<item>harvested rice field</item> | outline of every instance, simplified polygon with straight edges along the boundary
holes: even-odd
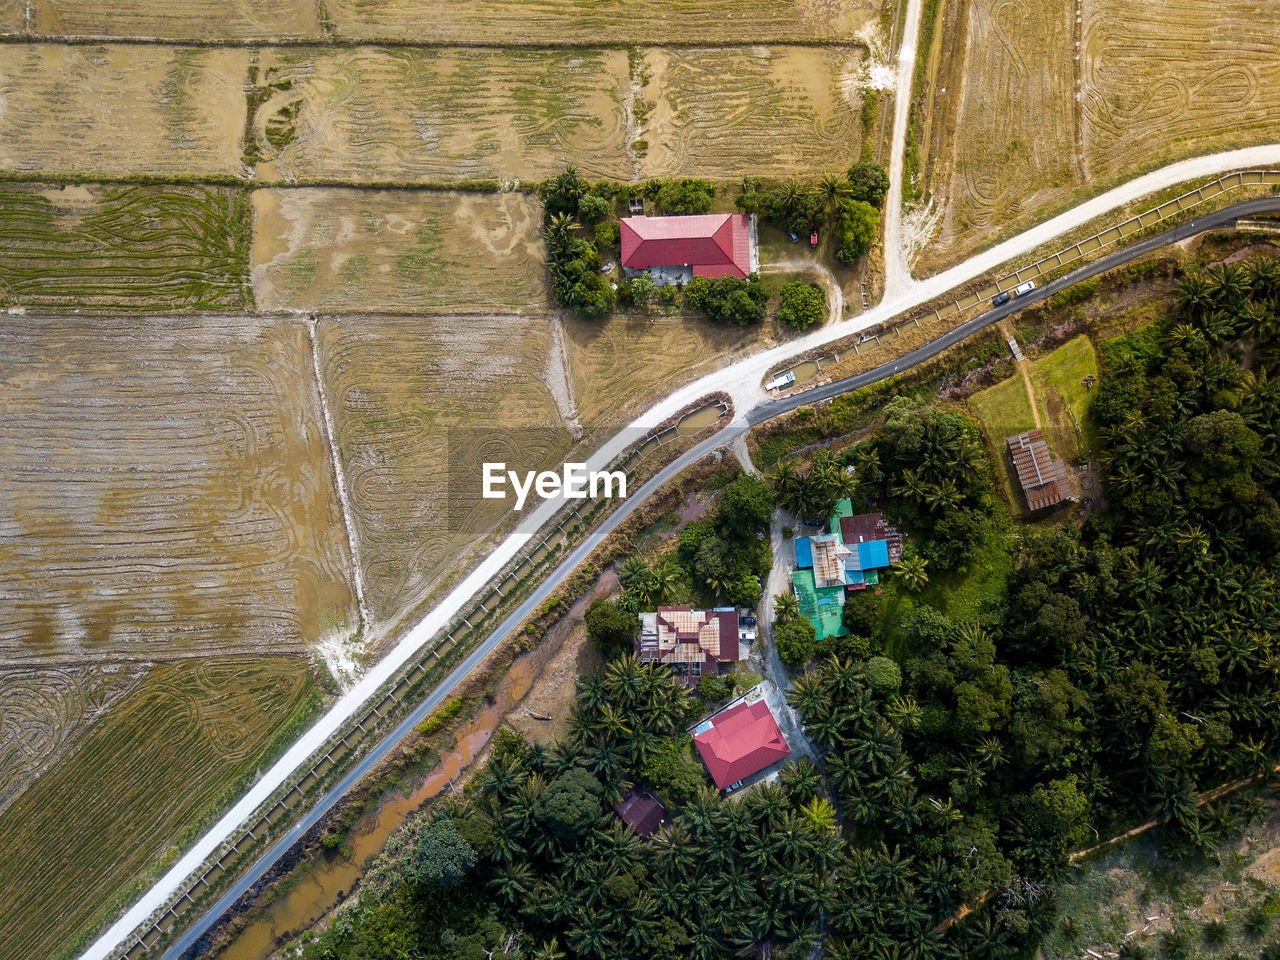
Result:
[[[24,44],[0,44],[0,171],[102,175],[155,174],[190,176],[239,173],[241,165],[241,137],[246,109],[244,87],[249,53],[245,50],[151,46]]]
[[[1188,0],[1082,0],[1070,5],[1051,0],[973,0],[943,41],[964,46],[963,57],[944,49],[941,60],[954,74],[938,81],[937,98],[960,101],[951,129],[925,185],[944,196],[939,233],[926,268],[943,267],[1005,235],[1139,173],[1186,157],[1280,139],[1280,6],[1248,0],[1195,3]],[[949,105],[935,101],[930,108],[939,118],[951,115]]]
[[[157,862],[172,856],[179,837],[188,837],[232,796],[272,750],[294,735],[321,699],[307,658],[296,656],[233,656],[181,660],[156,666],[0,668],[0,715],[3,719],[0,760],[9,808],[0,814],[0,913],[0,956],[8,958],[52,958],[69,950],[75,939]]]
[[[26,24],[26,3],[22,0],[0,0],[0,33],[17,33],[24,29]]]
[[[719,326],[698,318],[678,316],[632,317],[618,315],[603,322],[573,318],[565,319],[565,340],[575,400],[582,425],[586,431],[617,427],[631,419],[631,415],[650,401],[711,370],[720,361],[737,350],[757,341],[759,334],[736,327]]]
[[[748,174],[762,176],[813,175],[823,170],[843,170],[859,157],[861,146],[861,92],[857,81],[862,52],[857,48],[758,47],[713,49],[658,48],[645,50],[638,68],[639,93],[638,116],[644,116],[632,145],[644,176],[688,176],[733,180]]]
[[[109,319],[8,317],[0,331],[0,407],[6,414],[0,437],[0,590],[6,615],[0,625],[0,665],[96,662],[114,657],[152,660],[214,652],[299,650],[357,629],[348,548],[326,443],[305,322],[230,317]]]
[[[313,0],[186,0],[179,4],[164,0],[32,0],[33,32],[41,36],[133,37],[181,40],[208,40],[317,38],[321,34],[317,3]]]
[[[546,306],[547,295],[541,231],[541,206],[526,195],[298,188],[253,192],[255,230],[252,253],[254,291],[260,308],[337,312],[489,311]]]
[[[74,185],[0,184],[0,308],[17,306],[45,310],[79,306],[99,310],[245,310],[253,307],[247,267],[251,211],[246,195],[225,188]]]
[[[320,320],[318,330],[322,367],[359,545],[367,607],[374,623],[385,624],[417,604],[443,575],[463,565],[463,557],[503,518],[510,504],[503,500],[480,500],[480,463],[505,461],[510,469],[522,471],[560,463],[570,444],[571,399],[548,386],[563,380],[563,356],[545,316],[497,315],[370,317]]]
[[[257,165],[257,176],[272,179],[325,178],[355,181],[452,181],[493,178],[543,179],[571,163],[590,176],[628,177],[623,103],[629,80],[627,53],[621,50],[501,51],[477,49],[277,49],[262,52],[259,81],[267,93],[253,120],[263,161]]]
[[[429,0],[425,3],[406,0],[327,0],[336,35],[358,38],[430,40],[436,42],[471,43],[481,35],[494,44],[584,44],[659,43],[676,40],[733,44],[795,40],[839,41],[852,39],[879,14],[879,4],[870,0],[705,0],[696,4],[683,0],[524,0],[517,4],[502,0]]]

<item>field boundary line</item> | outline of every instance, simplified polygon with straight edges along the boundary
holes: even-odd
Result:
[[[320,404],[326,440],[334,473],[335,482],[351,557],[352,581],[355,588],[362,639],[370,622],[366,604],[358,538],[347,493],[346,479],[336,441],[336,433],[322,376],[316,330],[317,322],[315,315],[308,315],[306,323],[316,390]]]
[[[70,35],[0,32],[0,43],[27,45],[99,46],[103,45],[246,49],[282,48],[349,49],[367,47],[398,49],[453,49],[539,51],[578,50],[679,49],[747,50],[762,46],[787,46],[817,49],[836,47],[857,47],[869,53],[867,41],[859,36],[790,38],[778,36],[745,38],[723,43],[709,43],[704,39],[667,38],[652,42],[567,40],[556,44],[543,41],[498,43],[481,41],[437,40],[385,37],[318,36],[313,37],[194,38],[99,35],[88,34]]]

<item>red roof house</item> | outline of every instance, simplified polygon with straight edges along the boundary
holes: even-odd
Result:
[[[744,279],[753,271],[754,260],[750,217],[743,214],[711,214],[705,215],[654,217],[638,216],[621,219],[622,267],[637,270],[653,267],[691,267],[694,276],[717,278],[726,275]]]
[[[772,714],[763,699],[751,704],[741,703],[719,714],[695,728],[694,741],[717,787],[724,789],[790,755],[791,751],[782,735]]]

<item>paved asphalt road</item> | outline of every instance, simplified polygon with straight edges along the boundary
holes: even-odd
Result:
[[[799,407],[819,402],[892,376],[929,359],[984,328],[1070,286],[1199,233],[1233,225],[1236,219],[1280,210],[1280,197],[1266,197],[1239,203],[1124,247],[1002,306],[983,313],[900,358],[866,372],[785,397],[765,401],[746,413],[745,421],[737,421],[692,448],[663,469],[626,500],[535,589],[406,719],[382,740],[279,841],[164,954],[163,960],[199,955],[192,949],[241,895],[245,893],[380,760],[452,692],[454,688],[564,580],[589,555],[601,538],[609,534],[650,496],[686,468],[717,449],[726,448],[751,427]]]

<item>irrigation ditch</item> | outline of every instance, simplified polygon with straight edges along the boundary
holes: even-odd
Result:
[[[489,635],[488,622],[515,609],[563,554],[585,541],[610,509],[610,500],[586,500],[560,510],[495,581],[402,669],[367,700],[354,721],[330,737],[307,764],[282,785],[167,903],[110,954],[132,960],[157,956],[178,937],[182,920],[212,907],[265,845],[289,837],[297,814],[357,769],[368,744],[400,741],[420,719],[414,716],[414,704],[425,697]],[[732,410],[725,397],[714,395],[701,399],[649,432],[608,468],[626,472],[629,485],[649,478],[690,446],[703,433],[711,433]],[[526,621],[524,632],[532,637],[552,612],[559,616],[561,603],[548,601]],[[291,849],[323,830],[326,822],[324,817],[290,841]],[[252,901],[279,873],[269,872],[243,895]],[[280,867],[286,870],[297,859],[286,854]],[[664,451],[655,462],[645,455],[660,448]],[[355,788],[358,778],[343,793]]]

